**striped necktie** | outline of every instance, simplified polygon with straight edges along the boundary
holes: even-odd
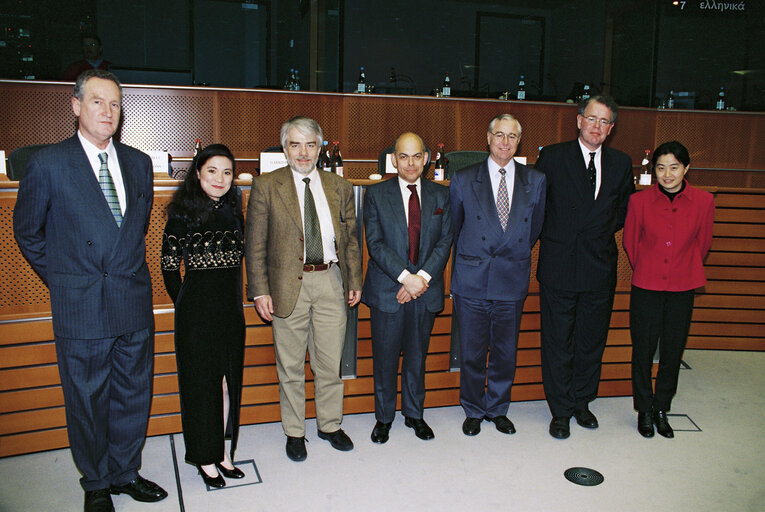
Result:
[[[121,226],[122,216],[120,205],[115,186],[107,165],[108,154],[105,151],[97,155],[101,163],[99,170],[99,183],[103,193],[117,225],[119,227]]]

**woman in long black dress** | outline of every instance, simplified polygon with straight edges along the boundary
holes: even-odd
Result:
[[[240,195],[233,183],[235,160],[229,149],[222,144],[211,144],[197,154],[181,187],[175,194],[168,208],[168,218],[163,238],[161,267],[166,288],[175,305],[175,342],[181,405],[181,412],[187,462],[196,465],[205,483],[214,487],[224,487],[224,477],[241,479],[244,475],[231,461],[237,444],[242,381],[245,327],[242,308],[242,294],[243,220]],[[224,437],[228,432],[231,437],[230,453],[225,450]],[[181,260],[186,267],[183,280],[180,273]]]

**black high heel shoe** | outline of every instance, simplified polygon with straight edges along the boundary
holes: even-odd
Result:
[[[197,469],[203,480],[205,484],[211,487],[218,488],[223,488],[226,484],[224,478],[219,474],[215,477],[211,477],[204,471],[200,465],[196,465]]]
[[[244,478],[245,474],[239,469],[235,467],[232,469],[228,469],[223,466],[219,463],[216,463],[215,465],[220,473],[227,478],[238,479]]]

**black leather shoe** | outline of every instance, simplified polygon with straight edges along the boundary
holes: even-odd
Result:
[[[84,508],[84,512],[114,512],[114,509],[109,489],[98,489],[100,490],[85,491]]]
[[[432,430],[423,419],[419,418],[413,418],[405,417],[405,426],[414,429],[415,435],[420,439],[425,440],[429,440],[434,438],[434,434]]]
[[[371,438],[372,442],[379,444],[385,444],[389,439],[389,433],[392,423],[393,422],[385,423],[377,421],[373,429],[371,434]]]
[[[584,428],[595,429],[599,426],[597,419],[593,413],[586,406],[584,409],[576,410],[574,412],[574,416],[578,424]]]
[[[490,417],[485,418],[489,421],[493,422],[495,425],[497,430],[503,433],[508,434],[514,434],[516,431],[514,426],[512,422],[505,415],[488,418]]]
[[[223,476],[227,478],[238,479],[244,478],[245,474],[239,469],[235,467],[235,465],[233,469],[228,469],[223,466],[219,463],[215,463],[218,470]]]
[[[652,416],[650,412],[639,412],[638,415],[637,425],[638,431],[643,437],[648,438],[654,437],[654,430]]]
[[[567,439],[570,435],[570,429],[569,425],[570,417],[553,417],[550,423],[549,428],[549,432],[552,437],[559,439]]]
[[[329,433],[318,431],[318,438],[329,441],[332,447],[340,451],[351,451],[354,446],[352,441],[342,429],[338,429],[337,431]]]
[[[219,474],[214,477],[209,476],[200,465],[196,465],[198,472],[207,486],[217,488],[223,488],[226,484],[224,478]]]
[[[307,453],[305,445],[305,437],[295,437],[287,436],[286,451],[287,457],[296,462],[304,461],[307,457]]]
[[[119,494],[124,493],[130,495],[134,500],[142,502],[157,502],[167,497],[167,492],[154,482],[145,479],[138,474],[135,480],[123,485],[112,485],[110,489],[111,494]]]
[[[666,411],[655,410],[653,413],[653,421],[656,426],[656,431],[662,436],[666,438],[673,438],[674,436],[673,430],[669,424]]]
[[[474,436],[480,433],[481,428],[481,424],[482,418],[475,418],[467,417],[464,421],[462,426],[462,430],[465,435],[470,436]]]

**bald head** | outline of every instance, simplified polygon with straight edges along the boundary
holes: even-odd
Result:
[[[400,135],[396,140],[393,153],[391,155],[392,162],[397,171],[400,178],[409,183],[414,183],[421,175],[428,160],[428,154],[425,150],[425,146],[421,137],[411,132],[407,132]]]

